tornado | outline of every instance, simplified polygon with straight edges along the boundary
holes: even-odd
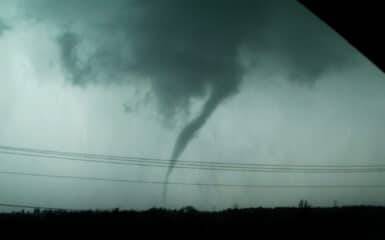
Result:
[[[218,106],[227,98],[233,95],[237,91],[240,79],[235,77],[228,81],[224,81],[228,84],[219,85],[215,85],[212,89],[211,93],[207,101],[206,101],[197,117],[190,122],[182,129],[175,142],[171,157],[171,162],[167,170],[165,177],[165,183],[163,191],[163,200],[166,204],[167,194],[167,189],[170,176],[180,156],[197,133],[204,125]]]

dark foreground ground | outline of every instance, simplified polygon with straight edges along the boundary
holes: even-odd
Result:
[[[39,232],[54,231],[61,234],[77,230],[91,234],[102,232],[110,234],[131,234],[135,233],[165,235],[181,232],[186,236],[209,232],[219,234],[230,232],[238,234],[247,233],[255,237],[266,236],[276,236],[307,237],[311,239],[321,236],[330,238],[338,236],[344,239],[349,236],[362,237],[369,239],[376,237],[385,238],[385,207],[375,207],[357,206],[355,207],[311,208],[267,208],[231,209],[215,212],[200,212],[191,207],[175,210],[170,210],[155,208],[144,211],[124,211],[120,210],[110,211],[83,211],[79,212],[61,211],[41,211],[5,213],[0,214],[0,228],[8,229],[12,228],[32,232]]]

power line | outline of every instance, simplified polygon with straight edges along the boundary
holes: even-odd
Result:
[[[102,209],[98,208],[78,209],[68,208],[50,207],[41,206],[28,204],[20,204],[10,203],[0,202],[0,207],[18,208],[25,209],[38,209],[49,210],[64,211],[77,212],[81,211],[98,210],[103,210],[103,211],[107,210],[116,209],[115,207],[113,208],[106,208]],[[121,209],[120,207],[119,209]]]
[[[115,182],[135,184],[149,184],[162,185],[166,184],[173,185],[194,186],[213,187],[239,188],[385,188],[385,185],[305,185],[284,185],[286,184],[278,185],[258,185],[240,184],[202,183],[176,182],[154,181],[137,180],[121,179],[110,178],[92,177],[75,176],[67,175],[60,175],[44,174],[24,172],[6,171],[0,171],[0,174],[5,175],[10,175],[27,176],[34,177],[53,178],[62,179],[83,180],[92,181]]]
[[[131,161],[133,160],[148,161],[152,163],[156,163],[169,164],[175,160],[169,159],[153,158],[125,156],[114,155],[96,154],[73,152],[58,151],[48,150],[27,148],[23,148],[10,146],[6,146],[0,145],[0,149],[22,152],[27,152],[32,153],[53,155],[78,157],[96,159],[112,160],[121,161]],[[327,164],[323,165],[307,164],[278,164],[256,163],[246,163],[224,162],[215,162],[199,161],[188,161],[178,160],[177,162],[181,164],[206,164],[213,165],[234,166],[238,167],[243,166],[269,166],[292,167],[327,167],[344,168],[348,167],[353,168],[385,168],[385,164],[361,165],[351,165]]]
[[[0,202],[0,206],[4,207],[19,208],[36,209],[56,210],[70,211],[74,211],[74,209],[59,208],[53,207],[46,207],[30,205],[17,204],[7,203]]]
[[[178,162],[175,168],[188,169],[203,170],[226,171],[256,172],[277,173],[283,173],[287,172],[292,173],[362,173],[385,172],[385,167],[363,167],[358,168],[357,166],[347,168],[337,167],[320,167],[295,167],[287,165],[273,165],[269,166],[266,164],[262,166],[249,167],[241,166],[212,165],[195,163]],[[122,160],[116,160],[112,157],[109,161],[105,154],[103,158],[90,158],[72,157],[73,153],[64,154],[61,152],[62,155],[55,155],[52,153],[43,153],[45,150],[22,150],[19,148],[15,149],[12,147],[8,147],[0,146],[0,149],[5,148],[12,148],[13,151],[0,151],[0,154],[4,154],[20,156],[34,157],[55,159],[93,163],[98,163],[120,165],[124,165],[148,167],[155,167],[168,168],[170,164],[164,162],[144,161],[134,158]],[[39,154],[34,152],[40,152]]]
[[[225,171],[255,172],[261,172],[270,173],[274,172],[279,173],[326,173],[361,173],[384,172],[385,168],[310,168],[276,167],[235,167],[231,166],[215,167],[187,164],[177,164],[175,168],[187,169],[202,170]],[[125,162],[110,160],[84,159],[73,157],[68,157],[51,155],[35,154],[15,152],[4,151],[0,151],[0,154],[5,154],[19,156],[34,157],[73,161],[92,163],[98,163],[116,165],[140,166],[143,167],[151,167],[168,168],[169,165],[165,164],[155,164],[144,162],[143,163],[139,161]]]

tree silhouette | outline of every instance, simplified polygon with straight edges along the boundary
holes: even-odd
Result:
[[[310,208],[311,206],[308,202],[307,200],[303,200],[301,199],[298,205],[299,208]]]

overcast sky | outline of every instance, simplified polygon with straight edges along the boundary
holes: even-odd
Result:
[[[63,1],[39,0],[0,0],[0,145],[78,152],[197,161],[282,164],[383,164],[385,160],[384,96],[385,82],[383,73],[336,33],[295,1],[216,1],[176,1],[71,0]],[[68,208],[131,208],[142,209],[163,205],[161,185],[115,183],[0,175],[0,202],[6,202]],[[315,205],[330,206],[335,199],[341,204],[383,204],[385,197],[383,189],[336,188],[252,189],[169,185],[167,195],[167,206],[177,208],[191,204],[200,209],[220,209],[236,205],[243,207],[296,205],[301,198]],[[170,182],[268,185],[291,184],[337,185],[364,184],[379,185],[385,181],[382,173],[327,174],[305,173],[255,173],[196,170],[173,168],[169,178]],[[106,165],[23,157],[0,154],[0,170],[52,174],[164,181],[167,168]]]

